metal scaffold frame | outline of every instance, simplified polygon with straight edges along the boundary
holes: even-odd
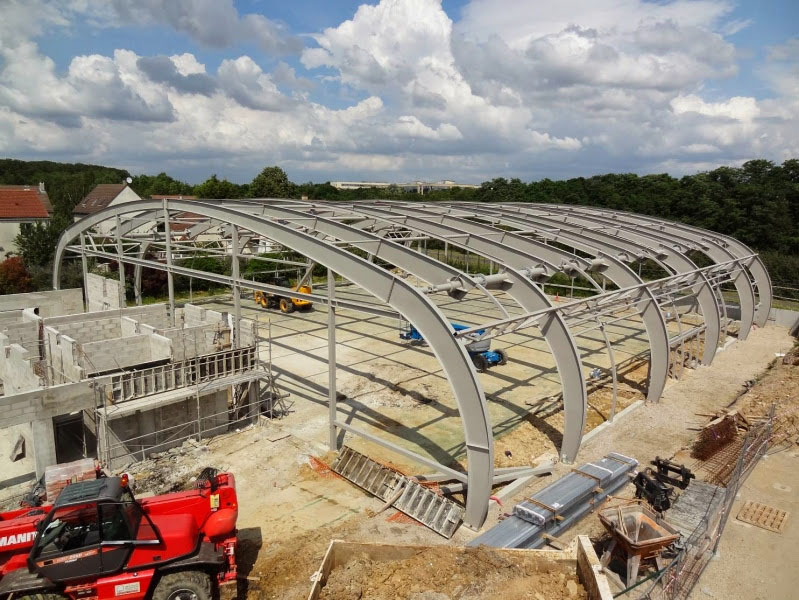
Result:
[[[734,284],[741,303],[740,337],[745,338],[753,323],[764,324],[771,301],[771,283],[757,255],[738,241],[707,231],[627,213],[560,205],[387,202],[330,203],[277,199],[246,200],[145,200],[108,207],[71,225],[63,234],[56,249],[53,285],[58,290],[66,252],[79,254],[85,276],[89,257],[133,266],[135,300],[141,304],[141,273],[144,268],[166,271],[171,319],[175,313],[175,274],[231,286],[237,324],[241,313],[241,289],[286,294],[286,288],[242,278],[239,260],[258,256],[245,250],[265,239],[293,256],[269,258],[280,268],[324,266],[328,269],[328,293],[289,292],[293,296],[328,306],[330,442],[332,450],[339,447],[339,431],[351,432],[409,457],[466,486],[465,524],[477,528],[485,521],[491,489],[496,481],[492,427],[481,382],[461,339],[466,335],[487,338],[531,327],[537,328],[552,353],[561,382],[564,424],[561,458],[570,463],[576,459],[586,421],[587,392],[582,357],[574,338],[598,330],[610,357],[615,404],[616,363],[606,326],[622,320],[639,320],[647,335],[649,347],[648,401],[657,401],[675,364],[674,353],[704,337],[703,364],[710,364],[728,320],[721,284]],[[464,433],[467,465],[466,474],[338,420],[336,405],[335,317],[337,308],[408,320],[420,333],[442,365],[458,408]],[[471,292],[481,294],[502,318],[457,332],[435,300],[443,294],[458,301]],[[543,285],[557,273],[586,282],[589,296],[555,304]],[[200,249],[208,255],[231,257],[231,275],[216,274],[175,263]],[[336,275],[374,296],[378,303],[355,302],[335,295]],[[675,301],[691,300],[704,323],[685,330]],[[651,259],[667,276],[645,282],[630,264]],[[490,274],[469,273],[469,255],[488,261]],[[449,259],[450,247],[467,256],[465,268],[455,267]],[[702,252],[713,264],[699,269],[687,253]],[[444,260],[433,257],[427,250],[428,241],[444,246]],[[667,321],[675,319],[680,333],[670,337]],[[512,316],[497,294],[517,305]]]

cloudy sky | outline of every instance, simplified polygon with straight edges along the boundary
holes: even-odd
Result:
[[[280,164],[294,181],[451,179],[476,183],[493,177],[556,178],[616,171],[688,173],[761,156],[777,161],[799,156],[799,3],[795,0],[384,0],[367,4],[341,0],[0,0],[0,156],[103,164],[151,174],[163,171],[195,183],[214,173],[239,182],[249,181],[265,165]]]

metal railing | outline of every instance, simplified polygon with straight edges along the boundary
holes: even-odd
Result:
[[[110,376],[110,383],[99,385],[98,390],[102,405],[115,404],[190,386],[201,385],[216,379],[244,373],[257,368],[257,359],[256,346],[247,346],[194,357],[149,368],[121,372]]]

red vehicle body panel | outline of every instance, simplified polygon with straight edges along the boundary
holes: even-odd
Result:
[[[222,549],[227,558],[226,570],[218,575],[219,582],[231,580],[236,577],[235,554],[238,507],[233,474],[223,473],[217,476],[218,487],[212,491],[210,487],[146,498],[137,501],[154,526],[163,543],[135,546],[122,573],[68,585],[63,591],[73,597],[85,597],[87,589],[94,588],[98,600],[123,597],[127,600],[141,600],[148,594],[159,565],[191,555],[196,552],[202,542],[210,542],[218,549]],[[27,559],[36,537],[36,526],[51,511],[51,504],[36,508],[26,508],[0,513],[0,578],[15,570],[28,568]],[[146,519],[142,518],[137,535],[138,540],[153,540],[156,536]]]

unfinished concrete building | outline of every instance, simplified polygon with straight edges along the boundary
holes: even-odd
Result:
[[[466,346],[470,343],[495,339],[527,347],[525,358],[513,366],[520,380],[535,386],[554,376],[560,392],[546,401],[563,413],[563,426],[557,437],[561,459],[574,462],[585,431],[592,378],[605,378],[612,386],[614,416],[622,356],[644,358],[647,370],[642,382],[647,401],[657,402],[670,376],[677,378],[684,369],[710,363],[729,332],[744,340],[753,325],[765,325],[771,304],[771,284],[761,261],[750,249],[734,239],[692,227],[610,210],[557,205],[366,202],[352,204],[263,199],[215,201],[148,200],[104,209],[69,227],[57,248],[54,287],[58,289],[60,263],[67,253],[81,257],[85,274],[88,259],[134,266],[134,296],[141,303],[141,269],[165,270],[169,284],[169,314],[176,314],[173,279],[176,275],[209,280],[233,288],[233,322],[240,322],[242,289],[306,298],[328,308],[328,376],[325,387],[329,414],[329,445],[335,451],[344,432],[384,447],[433,469],[436,480],[457,482],[449,489],[466,492],[465,524],[478,528],[484,521],[492,486],[530,474],[530,469],[496,467],[494,453],[496,420],[505,418],[511,403],[504,395],[526,384],[500,385],[489,391]],[[427,343],[423,360],[438,359],[452,395],[422,425],[391,430],[378,419],[343,418],[337,402],[336,311],[345,310],[394,323],[408,321]],[[328,267],[326,292],[302,293],[240,276],[240,261],[252,257],[252,245],[269,239],[280,256],[265,257],[281,268]],[[184,260],[194,252],[229,257],[233,266],[229,275],[200,271]],[[464,441],[457,447],[443,447],[434,440],[422,452],[417,449],[441,433],[441,422],[458,418]],[[219,231],[219,243],[213,248],[195,241],[212,230]],[[99,224],[113,224],[109,234],[97,233]],[[728,308],[730,296],[737,300],[735,315]],[[511,411],[527,411],[522,404]]]
[[[198,439],[222,433],[251,419],[257,413],[258,383],[266,374],[257,360],[257,343],[253,322],[244,320],[234,325],[230,315],[189,304],[170,312],[166,304],[121,308],[119,282],[89,273],[86,284],[89,312],[82,312],[83,301],[81,289],[3,297],[6,310],[0,313],[0,373],[4,394],[0,399],[0,449],[11,459],[0,477],[2,488],[41,475],[47,466],[93,456],[112,469],[169,449],[191,438]]]

